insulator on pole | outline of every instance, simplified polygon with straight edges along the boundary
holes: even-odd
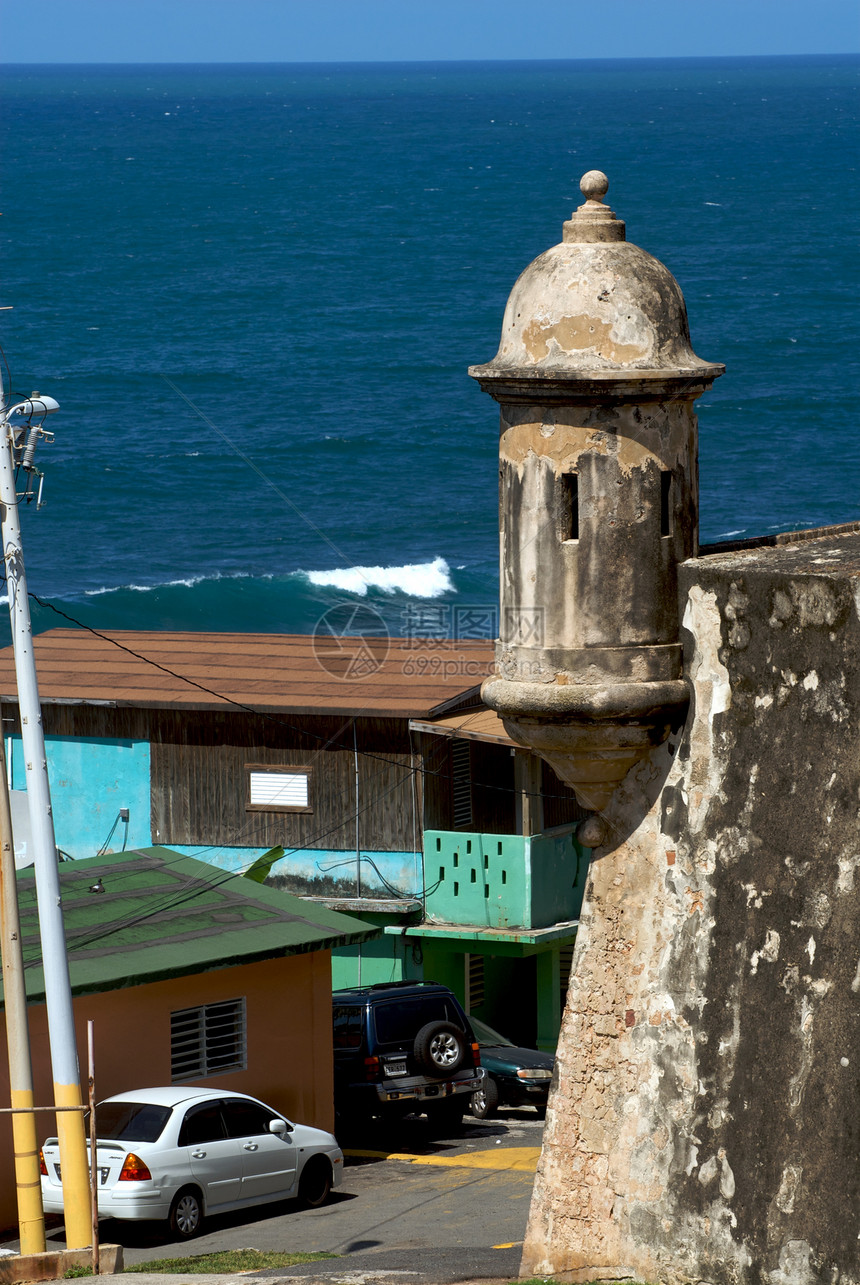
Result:
[[[39,428],[35,426],[31,426],[28,433],[26,445],[21,462],[22,467],[28,471],[32,471],[34,467],[33,459],[40,434]]]

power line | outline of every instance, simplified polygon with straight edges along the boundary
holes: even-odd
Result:
[[[39,606],[52,611],[70,623],[117,647],[136,659],[229,705],[295,733],[321,742],[319,753],[333,744],[342,733],[354,722],[358,715],[350,716],[338,731],[328,738],[309,729],[296,726],[266,711],[244,704],[174,670],[127,646],[108,634],[102,632],[70,615],[50,602],[39,597],[31,591],[29,595]],[[411,771],[443,780],[453,780],[453,774],[440,770],[431,770],[422,765],[414,766]],[[524,793],[514,787],[478,781],[479,788],[515,795]],[[367,750],[360,750],[361,756],[401,768],[403,765],[383,755]],[[569,795],[549,794],[543,791],[526,792],[530,797],[569,800]],[[458,737],[455,732],[451,739],[469,739]]]
[[[191,887],[178,894],[173,894],[141,913],[122,921],[109,924],[74,942],[73,949],[85,948],[116,933],[137,925],[157,915],[179,907],[237,877],[244,877],[245,870],[241,868],[235,871],[225,871],[216,879],[207,879],[205,884]],[[349,816],[327,829],[310,836],[309,842],[318,841],[337,831],[352,821],[354,813],[350,812]],[[405,777],[394,783],[380,796],[371,800],[360,809],[361,815],[404,784]],[[178,861],[174,862],[165,861],[164,864],[169,870],[191,854],[177,854]],[[283,859],[303,850],[303,846],[285,850]],[[24,965],[28,968],[38,966],[41,959],[32,959]],[[212,845],[212,848],[202,848],[199,852],[206,852],[223,845]],[[411,899],[411,894],[397,893],[405,899]],[[253,858],[248,864],[249,868],[257,858]]]

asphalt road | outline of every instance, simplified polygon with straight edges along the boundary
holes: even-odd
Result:
[[[293,1201],[207,1220],[203,1234],[189,1242],[170,1242],[161,1226],[106,1221],[101,1224],[101,1240],[122,1244],[126,1265],[237,1248],[334,1253],[341,1257],[277,1270],[277,1278],[354,1285],[437,1285],[469,1279],[516,1278],[543,1126],[531,1109],[503,1110],[493,1120],[482,1122],[467,1116],[460,1136],[434,1137],[422,1117],[402,1122],[395,1130],[363,1138],[347,1152],[344,1179],[329,1204],[318,1210],[302,1210]],[[62,1229],[48,1235],[49,1248],[62,1246]]]

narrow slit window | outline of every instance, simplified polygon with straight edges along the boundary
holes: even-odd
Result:
[[[672,475],[669,471],[662,471],[660,475],[661,485],[660,510],[661,538],[672,535],[671,526]]]
[[[485,1000],[485,977],[484,956],[466,953],[465,958],[465,984],[466,1012],[470,1014],[477,1008],[481,1007]]]
[[[473,868],[470,873],[470,879],[472,883],[477,883],[477,871]]]
[[[562,474],[563,491],[562,496],[562,540],[567,541],[574,541],[579,539],[579,499],[578,474],[574,472]]]
[[[559,972],[560,994],[560,1004],[563,1012],[567,999],[567,995],[572,965],[573,947],[562,947],[559,951]]]
[[[471,826],[473,818],[472,809],[471,778],[471,752],[470,741],[458,737],[452,744],[452,783],[454,828],[462,830]]]
[[[455,881],[453,884],[453,895],[458,897],[459,893],[459,882]]]
[[[444,881],[446,877],[446,871],[444,866],[440,866],[439,873],[439,881],[440,883]]]

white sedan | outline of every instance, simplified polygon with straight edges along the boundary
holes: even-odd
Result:
[[[96,1106],[99,1216],[128,1220],[167,1220],[174,1236],[187,1239],[199,1233],[204,1216],[295,1197],[314,1208],[325,1203],[332,1188],[341,1183],[344,1156],[333,1134],[292,1122],[263,1103],[246,1095],[191,1087],[172,1086],[138,1090],[110,1097]],[[60,1158],[57,1137],[46,1140],[40,1155],[43,1205],[46,1212],[63,1213]]]

